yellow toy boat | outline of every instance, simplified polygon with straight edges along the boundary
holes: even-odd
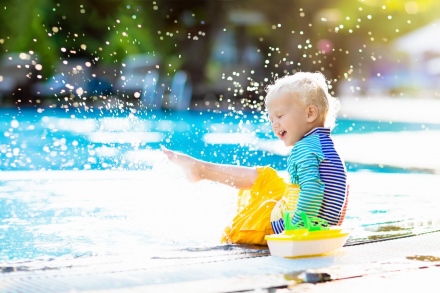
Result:
[[[265,236],[272,256],[289,257],[302,257],[326,254],[334,251],[343,246],[348,238],[349,234],[340,227],[330,227],[326,221],[319,218],[309,217],[303,212],[300,213],[302,221],[295,225],[291,224],[291,211],[289,211],[284,213],[285,230],[280,234],[274,234]]]

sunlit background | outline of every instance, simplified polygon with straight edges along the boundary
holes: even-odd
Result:
[[[186,247],[213,247],[219,245],[222,230],[235,213],[236,189],[207,182],[189,184],[179,169],[169,163],[160,152],[160,144],[208,161],[249,166],[270,165],[284,174],[289,150],[276,140],[265,118],[263,101],[266,87],[278,77],[300,71],[321,71],[327,78],[331,94],[341,99],[341,110],[333,134],[334,140],[346,164],[350,180],[350,195],[346,226],[351,232],[349,243],[371,241],[440,229],[438,189],[440,166],[440,115],[440,3],[434,0],[416,1],[379,0],[287,1],[279,0],[207,1],[164,1],[93,0],[71,1],[37,0],[3,0],[0,9],[0,262],[41,260],[55,258],[134,254]]]

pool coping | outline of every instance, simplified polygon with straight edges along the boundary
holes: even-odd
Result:
[[[148,259],[119,259],[108,257],[102,257],[93,264],[81,267],[73,261],[71,266],[55,270],[40,270],[29,272],[13,272],[0,274],[0,292],[38,291],[47,292],[165,292],[230,292],[260,290],[267,290],[271,288],[294,288],[308,286],[314,283],[325,284],[358,278],[358,282],[363,283],[366,278],[374,278],[391,274],[411,274],[421,269],[431,268],[436,272],[440,265],[440,232],[432,232],[420,235],[353,246],[346,246],[331,254],[319,257],[292,259],[260,255],[250,255],[240,258],[220,253],[217,258],[207,257]],[[314,281],[306,279],[311,276]]]

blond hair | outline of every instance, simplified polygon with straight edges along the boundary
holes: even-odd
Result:
[[[291,94],[292,97],[297,97],[299,102],[306,106],[312,105],[316,106],[319,112],[319,117],[324,124],[324,126],[332,129],[335,125],[337,115],[340,108],[339,100],[331,96],[328,92],[328,87],[324,75],[319,72],[298,72],[292,75],[288,75],[277,79],[274,84],[268,86],[266,90],[267,94],[266,97],[266,101],[282,93],[286,93]]]

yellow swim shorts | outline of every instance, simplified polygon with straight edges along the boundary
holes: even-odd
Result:
[[[222,243],[231,243],[267,245],[264,235],[269,235],[274,233],[272,229],[270,219],[272,210],[277,202],[283,197],[287,185],[284,179],[277,174],[276,170],[270,167],[257,167],[258,176],[253,186],[249,189],[243,189],[238,192],[237,213],[233,219],[231,224],[225,228],[222,238]]]

